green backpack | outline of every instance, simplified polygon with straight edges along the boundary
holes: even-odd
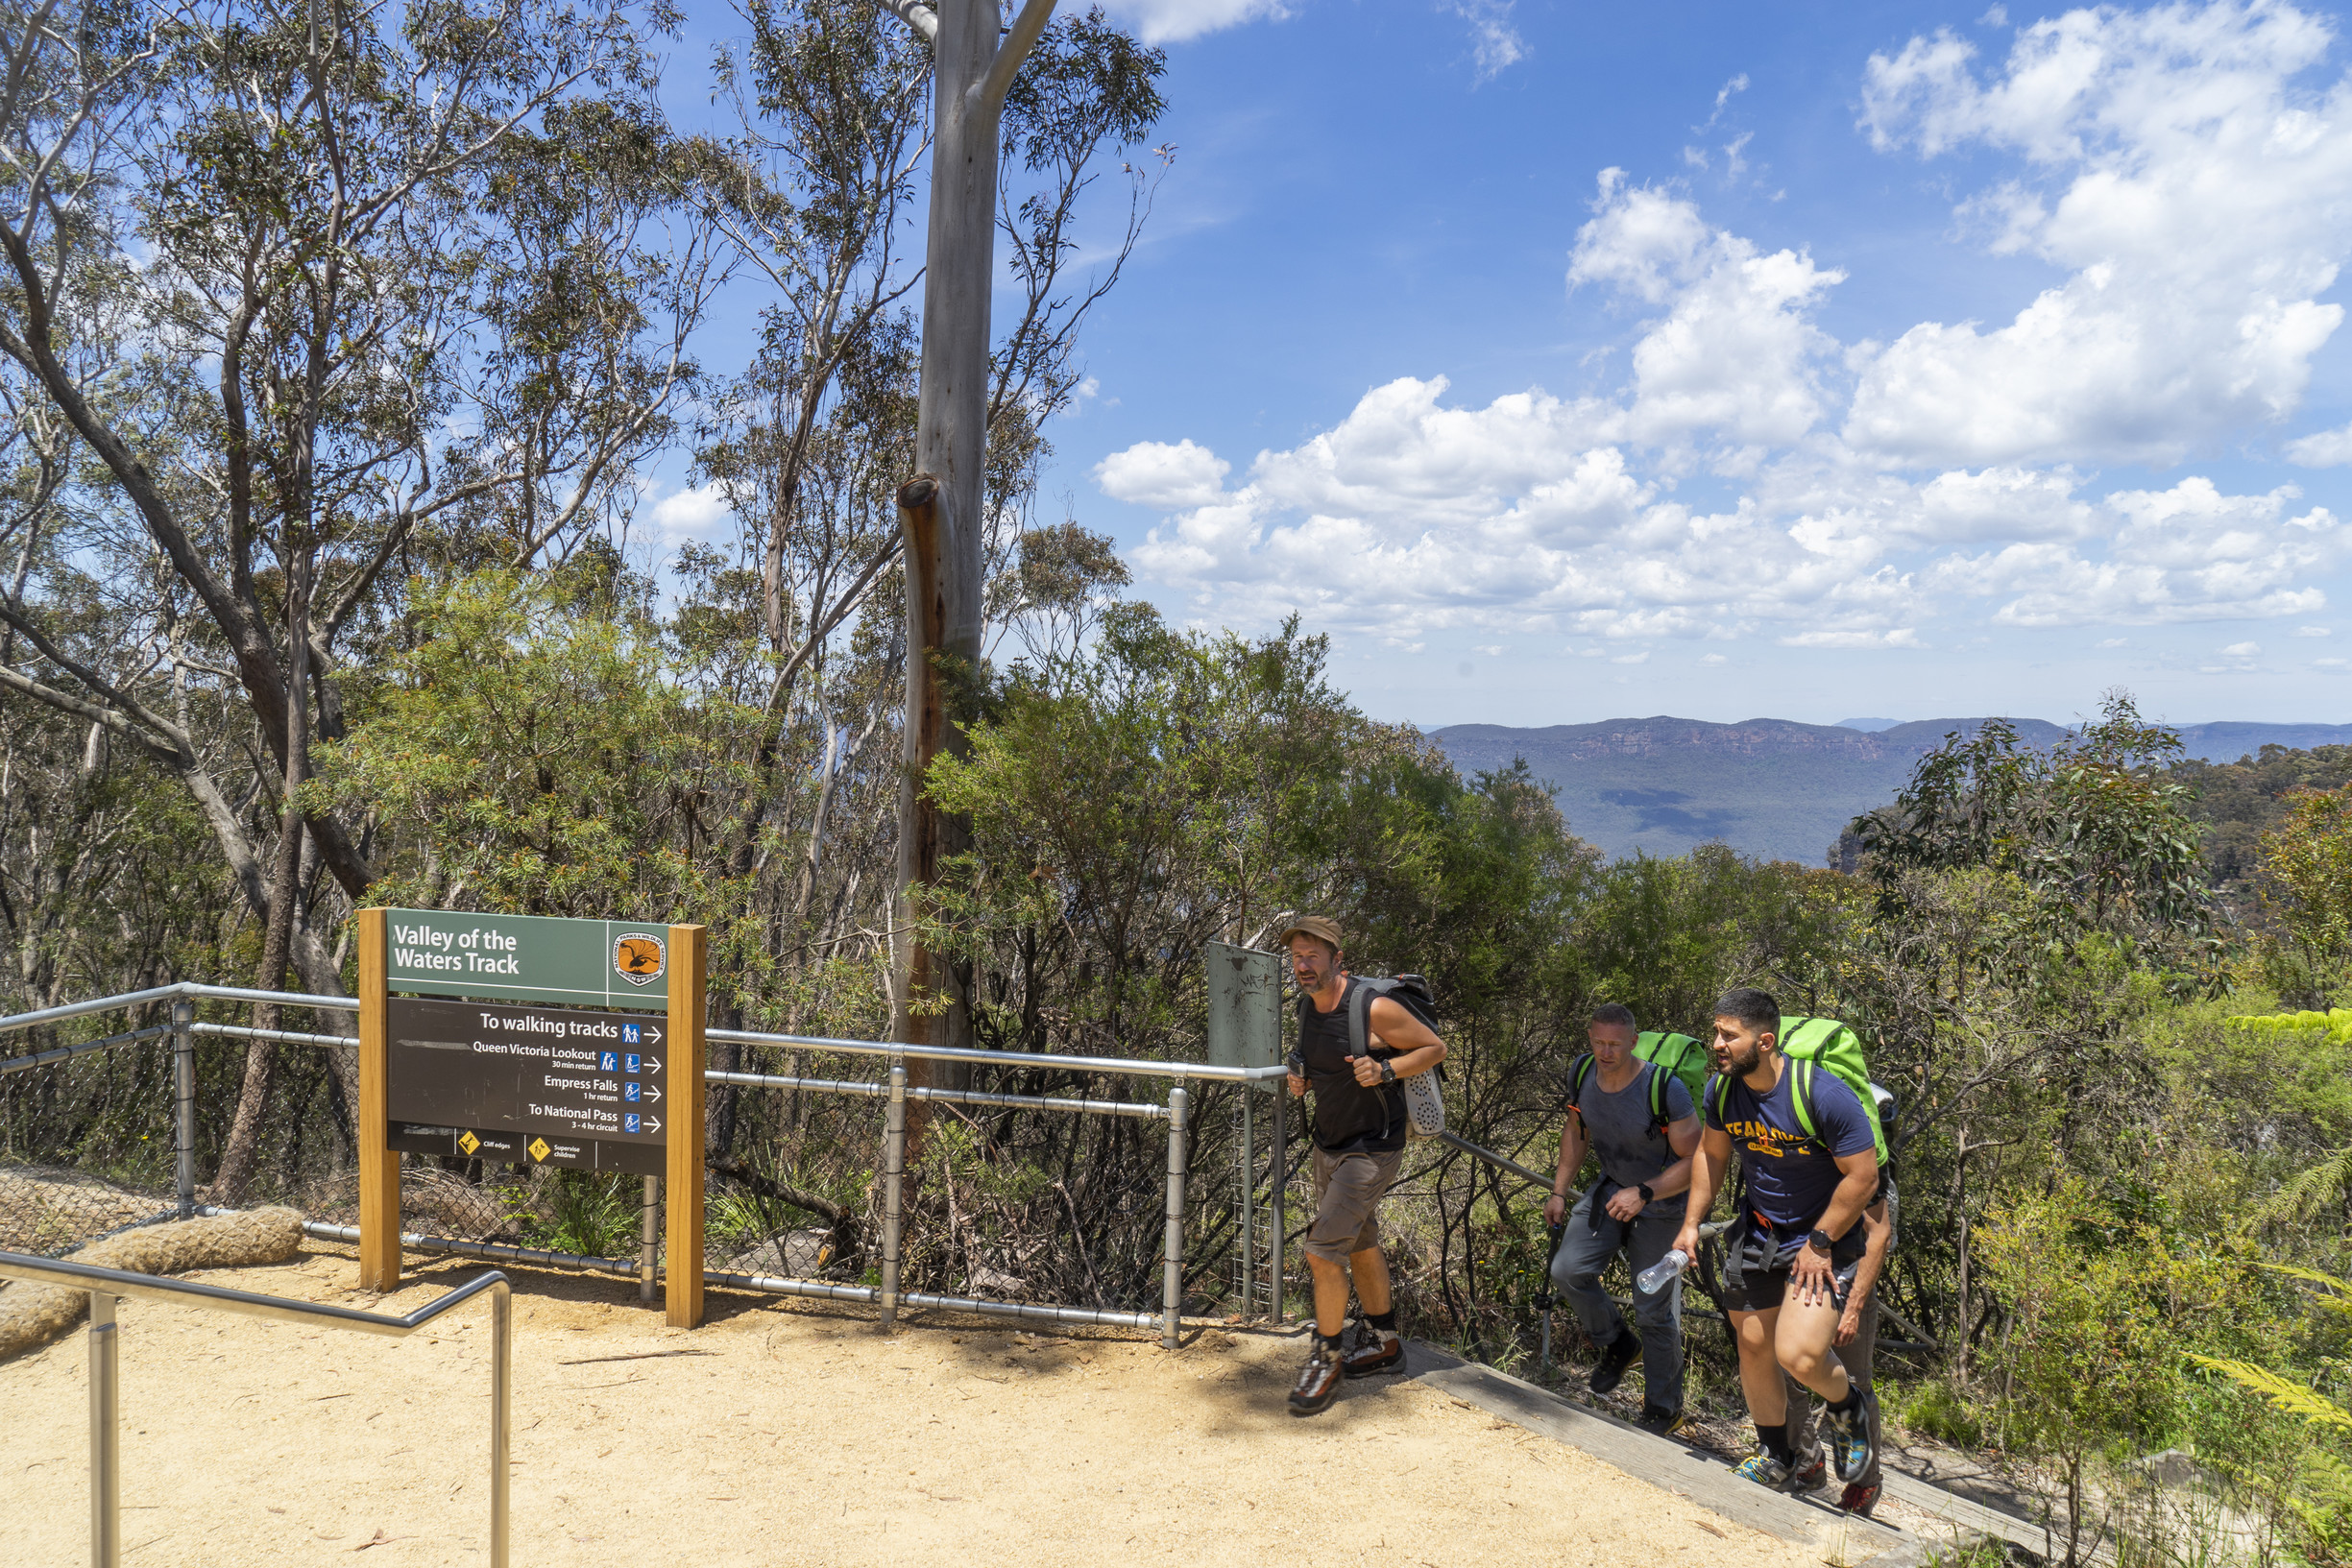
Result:
[[[1783,1016],[1778,1037],[1780,1049],[1793,1074],[1792,1099],[1800,1125],[1807,1137],[1820,1141],[1813,1114],[1813,1075],[1825,1068],[1854,1092],[1869,1121],[1881,1170],[1887,1168],[1891,1158],[1860,1043],[1850,1027],[1836,1020]],[[1719,1078],[1713,1085],[1715,1119],[1723,1120],[1722,1098],[1725,1091]]]
[[[1654,1128],[1661,1132],[1671,1123],[1666,1110],[1667,1075],[1682,1078],[1695,1109],[1700,1103],[1709,1070],[1708,1050],[1695,1039],[1677,1033],[1653,1031],[1638,1034],[1633,1050],[1637,1059],[1651,1063],[1660,1070],[1651,1076],[1649,1098]],[[1568,1099],[1569,1108],[1576,1111],[1585,1086],[1595,1069],[1594,1058],[1588,1052],[1573,1065]]]

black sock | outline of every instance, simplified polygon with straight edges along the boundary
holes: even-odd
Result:
[[[1394,1334],[1396,1330],[1396,1311],[1393,1308],[1383,1313],[1367,1313],[1363,1315],[1364,1320],[1370,1327],[1384,1334]]]
[[[1342,1342],[1345,1331],[1339,1336],[1323,1336],[1319,1329],[1314,1331],[1314,1343],[1317,1348],[1336,1352]]]
[[[1849,1393],[1842,1399],[1828,1404],[1827,1408],[1841,1414],[1851,1414],[1860,1408],[1863,1391],[1858,1385],[1849,1378]]]
[[[1792,1463],[1794,1457],[1788,1443],[1786,1422],[1774,1424],[1755,1423],[1759,1444],[1775,1459],[1783,1463]]]

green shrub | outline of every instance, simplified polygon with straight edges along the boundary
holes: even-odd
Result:
[[[1984,1440],[1984,1420],[1978,1411],[1948,1384],[1932,1381],[1920,1387],[1901,1408],[1901,1420],[1911,1431],[1955,1447],[1976,1448]]]

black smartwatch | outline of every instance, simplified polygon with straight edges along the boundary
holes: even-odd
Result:
[[[1832,1239],[1826,1230],[1816,1229],[1809,1233],[1806,1243],[1810,1248],[1826,1256],[1831,1252],[1833,1243]]]
[[[1384,1085],[1394,1085],[1398,1081],[1392,1062],[1385,1060],[1379,1064],[1380,1070],[1380,1082]]]
[[[1645,1205],[1655,1200],[1655,1195],[1650,1186],[1646,1182],[1637,1185],[1637,1191]]]

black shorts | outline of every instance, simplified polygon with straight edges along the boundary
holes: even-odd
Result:
[[[1730,1249],[1725,1265],[1723,1304],[1726,1313],[1757,1313],[1777,1309],[1784,1303],[1793,1270],[1787,1263],[1775,1266],[1771,1261],[1779,1249],[1779,1242],[1768,1234],[1751,1234]],[[1864,1225],[1856,1224],[1831,1248],[1835,1308],[1844,1311],[1865,1245]]]

